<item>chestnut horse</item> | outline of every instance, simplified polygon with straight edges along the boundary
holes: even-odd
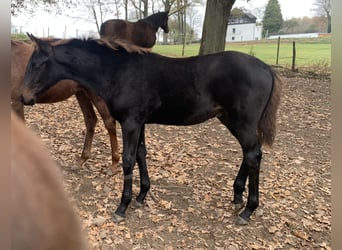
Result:
[[[251,215],[259,205],[259,177],[262,154],[261,145],[272,146],[276,133],[276,115],[280,100],[281,88],[281,81],[274,69],[257,58],[240,52],[230,51],[186,58],[171,58],[152,53],[143,53],[138,49],[133,53],[125,43],[113,41],[109,43],[100,39],[73,39],[59,43],[50,43],[28,35],[38,45],[28,64],[23,85],[22,99],[25,104],[34,104],[37,94],[54,85],[57,79],[74,79],[81,85],[90,89],[103,98],[114,118],[121,124],[123,144],[123,162],[124,184],[120,203],[112,218],[117,221],[122,220],[132,199],[133,171],[136,162],[138,163],[140,178],[140,190],[135,203],[142,205],[150,188],[150,182],[146,161],[145,124],[157,124],[185,126],[197,124],[216,117],[239,142],[243,153],[243,159],[233,186],[233,203],[244,210],[237,217],[237,224],[247,224]],[[246,206],[242,200],[248,178],[248,193]]]
[[[112,118],[106,105],[100,97],[96,96],[93,92],[89,91],[74,81],[70,80],[61,80],[54,86],[38,96],[37,99],[37,103],[53,103],[65,100],[74,95],[75,95],[83,114],[86,127],[86,131],[84,145],[81,155],[77,162],[78,165],[82,165],[90,156],[91,152],[91,146],[97,121],[97,117],[92,105],[94,104],[101,116],[110,138],[112,158],[112,171],[116,172],[119,159],[118,146],[116,132],[116,121]],[[17,41],[11,40],[11,105],[13,110],[24,120],[24,110],[23,105],[20,100],[20,90],[28,61],[34,49],[33,44],[22,41]]]
[[[82,250],[87,249],[84,236],[81,229],[80,222],[62,186],[62,179],[58,167],[51,159],[49,154],[37,136],[25,126],[22,120],[18,118],[16,114],[12,112],[11,117],[11,210],[11,241],[13,250],[47,250],[45,249],[57,250],[61,249],[68,250]]]
[[[151,15],[143,19],[141,19],[135,22],[132,22],[119,19],[112,19],[108,20],[101,24],[100,30],[100,34],[101,38],[110,39],[114,39],[118,38],[126,40],[131,42],[136,45],[146,48],[152,48],[156,41],[156,33],[159,27],[163,29],[165,33],[169,33],[168,20],[168,11],[166,12],[159,12]]]

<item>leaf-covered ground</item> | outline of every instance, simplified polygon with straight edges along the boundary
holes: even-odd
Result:
[[[278,117],[278,132],[273,149],[264,149],[260,178],[260,205],[247,226],[235,226],[234,221],[235,217],[232,204],[232,185],[241,161],[241,150],[234,137],[215,119],[199,125],[184,127],[149,125],[146,128],[147,159],[152,186],[144,207],[135,209],[128,208],[125,221],[118,224],[112,222],[111,217],[119,202],[123,183],[122,170],[114,176],[108,167],[111,160],[108,136],[101,120],[99,120],[93,144],[92,157],[80,168],[75,170],[74,166],[83,146],[84,132],[83,118],[75,98],[55,104],[36,105],[26,108],[27,125],[35,129],[50,150],[53,157],[61,167],[65,186],[73,201],[80,217],[91,249],[227,249],[231,250],[244,249],[331,249],[331,171],[330,148],[331,126],[330,81],[329,77],[316,77],[305,75],[284,74],[282,99]],[[138,171],[134,171],[134,195],[138,193],[139,184]],[[121,144],[121,132],[118,124],[119,139]]]

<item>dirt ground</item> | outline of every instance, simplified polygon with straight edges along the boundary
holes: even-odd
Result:
[[[260,206],[252,216],[249,226],[235,226],[232,202],[232,185],[241,161],[241,150],[235,138],[215,119],[199,125],[184,127],[149,125],[146,128],[147,159],[151,181],[151,193],[147,196],[145,205],[141,208],[127,210],[125,221],[118,224],[112,222],[111,217],[119,202],[123,183],[122,170],[115,176],[108,167],[111,161],[108,135],[101,120],[99,120],[93,144],[92,157],[80,169],[73,168],[83,146],[84,128],[83,118],[75,98],[60,103],[40,105],[26,108],[27,124],[38,132],[62,170],[65,187],[70,196],[83,223],[83,227],[91,249],[227,249],[231,250],[246,249],[331,249],[331,128],[330,77],[301,74],[293,75],[284,71],[283,93],[278,118],[278,132],[273,149],[264,148],[260,179]],[[138,171],[134,171],[134,195],[138,194],[139,182]],[[121,132],[118,124],[119,141],[121,149]]]

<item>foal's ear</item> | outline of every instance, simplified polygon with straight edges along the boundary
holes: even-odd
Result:
[[[27,34],[30,39],[34,44],[37,50],[44,52],[48,54],[52,53],[52,48],[50,44],[46,41],[36,38],[36,37],[29,33],[27,33]]]

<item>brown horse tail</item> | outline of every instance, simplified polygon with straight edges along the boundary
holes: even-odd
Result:
[[[270,97],[261,117],[259,121],[258,127],[257,131],[260,145],[264,144],[271,147],[274,141],[276,133],[276,115],[278,107],[280,102],[281,90],[282,89],[281,80],[280,76],[271,68],[272,80],[272,89]]]

